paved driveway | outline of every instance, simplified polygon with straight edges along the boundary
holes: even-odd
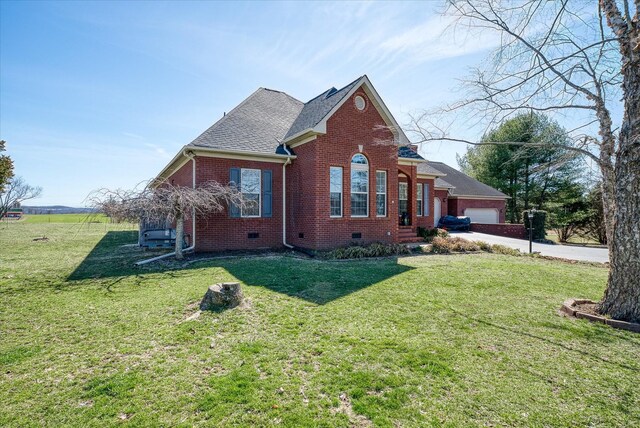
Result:
[[[541,254],[547,256],[557,257],[574,260],[597,262],[605,263],[609,261],[608,252],[608,248],[599,248],[563,245],[543,244],[533,242],[533,251]],[[529,242],[525,240],[504,237],[474,232],[454,232],[451,236],[458,236],[470,240],[487,242],[491,244],[499,244],[518,249],[522,252],[528,253],[529,249]]]

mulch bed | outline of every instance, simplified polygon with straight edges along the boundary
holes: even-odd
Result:
[[[561,312],[569,316],[581,319],[586,319],[592,322],[597,322],[605,324],[617,329],[621,329],[630,331],[640,333],[640,324],[617,320],[605,317],[601,315],[597,312],[597,303],[590,300],[580,299],[569,299],[565,301],[560,309]]]

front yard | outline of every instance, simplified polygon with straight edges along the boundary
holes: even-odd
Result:
[[[606,279],[606,268],[492,254],[445,256],[425,256],[367,261],[329,262],[281,256],[205,261],[189,264],[168,264],[134,269],[130,261],[150,256],[124,244],[135,242],[137,232],[116,225],[32,224],[22,222],[0,228],[0,426],[99,426],[119,424],[137,426],[243,425],[248,426],[448,426],[472,425],[581,426],[636,426],[640,425],[640,335],[558,316],[557,309],[567,297],[600,298]],[[242,282],[248,306],[219,313],[205,313],[195,320],[186,321],[210,284],[236,279]],[[44,235],[49,240],[32,241]]]

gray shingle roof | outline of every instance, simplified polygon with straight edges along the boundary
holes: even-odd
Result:
[[[454,188],[452,191],[452,196],[467,196],[490,197],[495,197],[500,199],[507,198],[507,195],[459,171],[441,162],[434,162],[430,161],[426,163],[433,168],[446,174],[446,182],[451,184]],[[420,167],[423,165],[418,165],[418,170],[420,173]]]
[[[437,177],[434,183],[435,187],[440,188],[453,188],[456,187],[446,181],[439,177]]]
[[[415,151],[408,147],[404,146],[400,146],[398,149],[398,157],[400,158],[411,159],[424,160],[424,158]]]
[[[282,92],[268,89],[260,88],[191,142],[189,146],[212,148],[226,150],[246,151],[258,153],[272,154],[277,153],[279,142],[283,140],[287,132],[304,107],[302,102]]]
[[[362,76],[339,90],[332,88],[326,91],[304,104],[302,110],[289,129],[284,138],[286,139],[308,129],[315,127],[348,93],[351,89],[359,83],[363,76]]]
[[[443,172],[435,168],[432,164],[434,162],[424,162],[426,163],[422,163],[418,164],[417,170],[418,174],[423,174],[437,176],[443,176],[447,175]]]

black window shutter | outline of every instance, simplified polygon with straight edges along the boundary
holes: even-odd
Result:
[[[240,191],[240,179],[241,175],[240,172],[240,168],[230,168],[230,184],[236,186]],[[235,204],[231,204],[229,208],[230,217],[240,217],[240,207]]]
[[[263,170],[262,173],[262,217],[272,217],[272,170]]]

